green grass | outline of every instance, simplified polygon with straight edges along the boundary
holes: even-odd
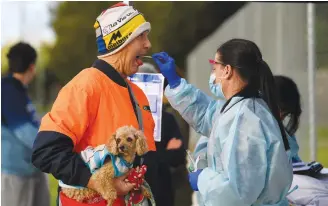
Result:
[[[58,181],[51,175],[49,175],[49,182],[50,188],[51,202],[51,206],[56,206],[57,190],[58,185]]]
[[[318,131],[318,154],[317,152],[318,157],[318,161],[322,163],[325,167],[328,167],[328,128],[320,128]]]
[[[318,147],[317,154],[318,156],[317,161],[321,162],[325,167],[328,167],[328,128],[318,128],[318,144],[317,142]],[[51,206],[55,206],[56,205],[57,189],[58,181],[51,175],[49,175],[50,186],[51,198]],[[302,157],[309,157],[309,155],[308,148],[304,148],[303,150],[301,147]],[[305,158],[304,158],[305,160],[307,159]],[[306,150],[308,151],[303,151]]]
[[[328,128],[324,127],[321,127],[317,129],[317,153],[317,161],[321,163],[327,168],[328,168]],[[306,141],[305,144],[301,144],[304,146],[302,147],[301,145],[300,152],[301,158],[305,161],[310,161],[310,156],[309,145],[308,143],[309,139],[304,140]]]

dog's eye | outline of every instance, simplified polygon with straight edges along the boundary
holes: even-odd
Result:
[[[121,139],[119,138],[115,140],[117,141],[115,142],[120,143]]]
[[[128,137],[127,140],[128,142],[132,142],[134,140],[132,138]]]

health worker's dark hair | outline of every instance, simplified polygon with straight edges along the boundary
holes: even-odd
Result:
[[[261,97],[267,104],[272,114],[278,123],[283,140],[285,149],[286,150],[290,149],[288,142],[285,129],[282,122],[280,118],[280,113],[278,107],[276,89],[273,75],[267,63],[262,59],[262,55],[257,45],[253,42],[248,40],[242,39],[233,39],[226,42],[219,47],[217,51],[223,64],[230,65],[233,69],[237,71],[240,76],[244,81],[248,83],[248,87],[254,90],[259,91]]]

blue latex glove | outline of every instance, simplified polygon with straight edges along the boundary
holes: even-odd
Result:
[[[169,84],[172,89],[176,87],[180,84],[181,80],[181,77],[178,76],[176,72],[175,63],[174,59],[171,57],[165,52],[159,52],[161,53],[156,53],[152,55],[153,60],[155,61],[164,77],[167,78]]]
[[[197,186],[198,181],[198,177],[200,173],[201,173],[203,169],[200,169],[195,172],[189,173],[189,180],[191,187],[194,191],[198,191],[198,184]]]

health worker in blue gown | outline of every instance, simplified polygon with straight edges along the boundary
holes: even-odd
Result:
[[[170,103],[195,130],[202,135],[209,137],[207,147],[207,167],[193,172],[189,174],[190,185],[195,191],[199,191],[201,198],[200,205],[215,206],[288,206],[287,196],[292,182],[292,167],[287,136],[280,118],[276,98],[274,80],[271,70],[262,57],[260,50],[254,42],[243,39],[232,39],[221,45],[215,54],[215,58],[211,60],[212,70],[209,80],[209,86],[212,92],[219,100],[213,99],[178,76],[175,70],[175,60],[163,51],[152,56],[163,74],[167,79],[169,83],[165,90],[165,94]],[[199,68],[199,72],[203,72],[203,68]]]

